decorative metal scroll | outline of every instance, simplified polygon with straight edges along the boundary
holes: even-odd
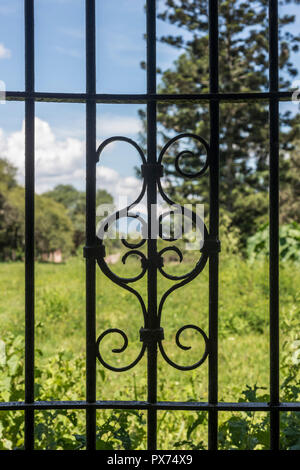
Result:
[[[189,283],[199,275],[204,268],[211,252],[220,250],[219,242],[210,238],[204,221],[198,220],[199,215],[185,209],[185,216],[189,217],[193,223],[201,222],[203,229],[203,246],[198,248],[200,256],[193,269],[186,273],[177,276],[166,272],[164,268],[164,254],[171,251],[175,253],[181,263],[183,259],[182,251],[177,246],[171,246],[164,248],[157,253],[156,265],[159,272],[166,278],[175,282],[162,296],[158,305],[157,317],[159,327],[155,329],[149,329],[148,325],[147,308],[141,295],[130,285],[143,278],[148,270],[149,260],[139,249],[146,243],[148,230],[147,223],[139,214],[134,212],[134,208],[142,199],[145,194],[149,178],[155,178],[158,190],[164,201],[183,211],[183,206],[178,205],[167,196],[162,186],[161,179],[163,172],[162,161],[171,145],[183,138],[190,138],[205,147],[206,156],[200,171],[193,174],[186,173],[181,167],[182,160],[187,156],[194,157],[195,153],[189,150],[180,151],[175,158],[175,167],[178,174],[185,178],[197,178],[202,176],[209,167],[210,159],[210,149],[208,143],[202,138],[195,134],[185,133],[177,136],[168,141],[161,151],[156,165],[147,164],[145,156],[139,145],[129,138],[117,136],[106,139],[99,147],[97,151],[97,161],[99,161],[102,152],[111,142],[122,141],[131,145],[136,149],[140,156],[142,164],[141,168],[143,180],[141,191],[136,200],[124,209],[117,211],[103,220],[97,234],[97,246],[85,249],[85,256],[95,257],[102,272],[113,282],[124,289],[130,292],[137,298],[141,308],[144,320],[144,326],[140,330],[141,349],[135,360],[125,367],[116,367],[105,361],[101,352],[102,341],[108,334],[117,333],[123,338],[123,346],[112,350],[113,353],[122,353],[128,348],[128,338],[125,332],[118,328],[110,328],[101,333],[96,342],[96,355],[101,364],[110,370],[119,372],[128,370],[135,366],[142,358],[150,342],[157,342],[160,352],[167,363],[179,370],[191,370],[200,366],[205,360],[209,353],[209,340],[205,332],[198,326],[191,324],[187,324],[179,328],[175,336],[176,345],[183,350],[188,350],[192,348],[181,343],[181,334],[187,330],[195,330],[202,338],[204,342],[204,353],[195,363],[185,366],[176,363],[169,358],[163,346],[164,332],[161,323],[164,304],[171,293]],[[125,265],[127,258],[134,255],[140,258],[141,264],[141,270],[139,274],[133,277],[121,277],[113,272],[109,267],[105,259],[104,237],[110,226],[120,218],[136,218],[141,224],[142,238],[135,243],[129,242],[125,239],[121,240],[124,246],[129,249],[123,256],[122,261]],[[165,213],[158,218],[158,236],[162,238],[162,218],[167,215]],[[172,242],[177,238],[170,238],[166,240]]]

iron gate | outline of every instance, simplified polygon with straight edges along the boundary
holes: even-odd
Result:
[[[34,0],[24,0],[25,14],[25,91],[7,91],[7,101],[25,101],[25,206],[26,210],[25,297],[25,402],[1,402],[0,410],[25,410],[25,450],[34,449],[34,410],[75,409],[86,409],[86,427],[87,449],[94,450],[96,439],[96,409],[125,409],[148,410],[148,449],[156,450],[157,424],[157,410],[207,410],[209,415],[208,440],[210,450],[217,449],[219,411],[264,411],[270,413],[270,449],[279,449],[279,411],[300,411],[300,403],[281,403],[279,395],[279,294],[278,249],[279,173],[278,169],[279,151],[279,100],[292,100],[292,92],[280,92],[278,83],[278,0],[269,0],[269,74],[270,90],[264,93],[220,93],[218,74],[218,0],[209,0],[209,35],[210,93],[182,95],[156,94],[156,0],[147,0],[147,94],[96,94],[95,28],[95,0],[86,0],[86,93],[44,93],[35,91],[34,80]],[[96,342],[95,315],[95,281],[96,259],[103,272],[121,286],[136,294],[133,288],[127,285],[137,279],[119,278],[110,272],[104,260],[103,240],[96,240],[95,210],[96,180],[96,163],[106,143],[96,150],[96,103],[147,103],[147,158],[140,152],[142,160],[143,192],[147,191],[148,231],[151,231],[150,206],[156,203],[157,187],[164,196],[161,184],[163,150],[157,160],[156,106],[158,102],[207,102],[210,107],[210,144],[205,143],[199,136],[193,136],[206,145],[207,157],[205,167],[209,167],[210,191],[210,220],[199,262],[194,270],[181,278],[175,288],[182,286],[199,274],[208,259],[209,263],[209,330],[207,335],[196,325],[185,325],[177,331],[176,342],[179,347],[185,348],[180,342],[180,333],[187,328],[194,328],[203,336],[206,346],[203,358],[190,368],[196,367],[208,357],[209,367],[209,402],[157,402],[157,360],[158,346],[166,361],[180,369],[185,369],[171,362],[163,348],[163,330],[159,321],[164,299],[157,306],[157,273],[167,274],[162,269],[162,252],[158,253],[156,239],[147,238],[147,257],[138,253],[142,262],[142,271],[139,278],[147,272],[148,306],[140,299],[146,323],[140,332],[142,344],[141,353],[132,366],[146,353],[148,362],[148,401],[96,401],[96,357],[106,366],[111,367],[101,357],[100,342],[112,329],[101,334]],[[84,252],[86,259],[86,401],[35,401],[34,392],[34,154],[34,129],[35,105],[37,101],[86,103],[86,245]],[[269,101],[270,173],[270,207],[269,211],[270,229],[270,402],[240,403],[218,402],[218,255],[220,244],[218,239],[219,217],[219,102],[257,101]],[[115,329],[124,338],[124,345],[118,352],[125,350],[127,345],[127,337],[121,330]],[[125,140],[140,150],[138,146],[129,139],[116,137],[111,139]],[[126,245],[133,251],[138,251],[136,246]]]

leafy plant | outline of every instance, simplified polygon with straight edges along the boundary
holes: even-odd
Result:
[[[108,417],[104,418],[102,424],[97,426],[96,441],[96,450],[112,450],[116,449],[135,450],[141,446],[145,438],[146,433],[145,428],[146,423],[142,414],[134,410],[126,411],[118,410],[114,410]],[[79,444],[78,448],[82,448],[85,447],[86,441],[86,434],[81,435],[75,435],[76,439]],[[130,419],[134,416],[134,420]]]
[[[187,419],[185,429],[185,439],[177,441],[173,444],[175,449],[182,449],[186,447],[193,450],[205,450],[205,445],[203,439],[195,439],[195,431],[201,426],[207,423],[207,414],[204,412],[198,412],[195,419],[190,415]]]
[[[281,226],[279,230],[279,252],[281,261],[293,261],[300,262],[300,224],[293,222]],[[269,256],[269,224],[265,224],[256,231],[258,232],[249,238],[247,244],[247,249],[250,260],[253,260],[259,257],[265,257]]]
[[[37,265],[35,395],[36,400],[85,400],[84,309],[84,300],[81,276],[83,277],[82,261],[74,257],[64,265]],[[233,401],[238,396],[243,401],[269,400],[265,390],[257,385],[266,386],[268,382],[268,371],[265,364],[267,352],[266,337],[268,326],[268,265],[262,261],[256,261],[254,270],[252,264],[238,256],[225,256],[221,262],[220,319],[220,378],[223,401]],[[23,265],[19,263],[5,263],[0,266],[0,279],[6,293],[0,300],[1,323],[0,346],[0,401],[24,401],[24,362],[23,317]],[[300,358],[299,297],[299,270],[295,263],[286,262],[280,275],[281,306],[281,374],[282,380],[281,401],[298,401],[300,396],[299,362]],[[85,445],[85,412],[81,410],[47,410],[35,412],[36,449],[83,449]],[[97,305],[101,305],[97,331],[116,325],[128,332],[130,344],[126,353],[114,360],[130,361],[140,346],[136,338],[141,319],[139,315],[133,315],[138,309],[131,297],[102,280],[97,293]],[[158,429],[159,449],[203,449],[207,447],[207,412],[158,412]],[[130,449],[145,449],[145,418],[143,414],[118,410],[97,412],[97,448]],[[174,338],[184,316],[206,328],[207,314],[205,308],[199,310],[199,291],[204,306],[208,302],[207,283],[208,272],[204,271],[198,280],[186,288],[186,303],[179,302],[175,295],[171,296],[164,312],[165,345],[174,361],[184,360],[184,353],[176,347]],[[246,448],[263,449],[269,446],[269,426],[267,413],[220,413],[219,431],[220,449]],[[159,360],[158,393],[160,401],[207,401],[207,375],[205,366],[189,373],[179,373]],[[133,374],[112,374],[97,366],[97,384],[102,396],[114,400],[145,400],[148,391],[143,360]],[[0,416],[0,446],[4,449],[21,449],[24,443],[24,412],[1,411]],[[285,450],[299,447],[299,413],[285,413],[281,414],[281,445]],[[181,341],[193,349],[187,353],[187,360],[199,350],[199,338],[186,337]],[[255,372],[245,358],[255,355]],[[128,266],[119,268],[134,272],[134,263],[128,262]],[[168,283],[162,280],[158,286],[164,293]],[[179,273],[189,269],[190,264],[178,266]],[[107,355],[112,350],[105,344]]]

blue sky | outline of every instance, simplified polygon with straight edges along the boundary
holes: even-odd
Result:
[[[84,0],[35,0],[36,84],[36,91],[64,92],[85,92],[85,62],[84,17],[85,11]],[[146,89],[146,74],[140,67],[140,62],[145,60],[145,45],[144,36],[146,24],[143,0],[96,0],[97,10],[97,92],[102,93],[144,93]],[[36,126],[37,135],[36,154],[36,181],[38,193],[47,190],[59,183],[72,183],[79,188],[84,188],[85,183],[84,166],[85,108],[83,104],[53,104],[37,103],[36,108],[37,121]],[[0,0],[0,79],[6,83],[7,90],[24,90],[24,45],[23,0]],[[105,152],[99,175],[102,179],[102,185],[116,196],[121,193],[130,196],[136,193],[136,188],[139,183],[134,176],[134,167],[138,162],[137,154],[125,144],[115,144]],[[15,162],[19,169],[20,182],[24,174],[24,133],[22,129],[24,114],[24,103],[7,103],[0,106],[0,151]],[[137,111],[142,105],[97,105],[97,136],[98,142],[111,135],[120,134],[136,139],[140,128]],[[176,58],[177,52],[167,45],[157,44],[158,66],[165,70]],[[157,27],[158,35],[174,32],[176,28],[158,20]],[[291,29],[299,33],[300,22],[298,13],[297,22]],[[163,6],[163,0],[158,3]]]
[[[85,13],[84,0],[35,0],[35,49],[36,91],[85,92]],[[146,75],[140,66],[140,61],[145,61],[146,53],[144,37],[146,26],[144,2],[140,0],[118,0],[102,1],[96,0],[97,11],[97,92],[102,93],[144,93],[146,89]],[[36,107],[37,125],[37,144],[36,186],[39,193],[54,186],[56,182],[65,183],[71,182],[80,188],[84,188],[84,164],[85,106],[80,104],[50,104],[38,103]],[[23,0],[0,0],[0,43],[3,47],[2,56],[0,60],[0,79],[6,83],[7,90],[24,90],[24,53]],[[124,144],[116,144],[104,152],[102,162],[107,174],[100,170],[104,186],[114,193],[133,194],[140,183],[135,178],[134,166],[139,163],[136,152]],[[97,105],[97,134],[98,142],[111,135],[120,134],[136,139],[141,126],[137,113],[141,105]],[[20,168],[20,177],[22,181],[24,162],[22,147],[22,127],[24,108],[23,103],[8,103],[0,108],[0,127],[7,137],[18,142],[15,161]],[[158,45],[158,65],[165,68],[172,64],[178,53],[166,45]],[[74,149],[73,166],[66,165],[66,156]],[[166,31],[172,31],[173,27],[167,27],[159,21],[158,30],[164,27]],[[10,150],[9,157],[14,158],[13,143],[9,143]],[[48,162],[44,161],[46,155],[45,142],[48,142]],[[57,175],[54,167],[57,162]]]

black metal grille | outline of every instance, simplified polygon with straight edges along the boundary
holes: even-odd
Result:
[[[86,409],[86,433],[88,450],[94,450],[96,438],[96,409],[127,409],[148,410],[148,449],[156,450],[157,410],[207,410],[209,415],[209,450],[218,449],[218,411],[264,411],[270,413],[270,449],[279,450],[279,411],[300,411],[300,403],[280,403],[279,390],[279,296],[278,247],[279,173],[278,169],[279,147],[279,101],[292,100],[292,92],[280,92],[278,88],[278,0],[269,0],[269,48],[270,62],[269,71],[270,91],[263,93],[220,93],[218,73],[218,0],[209,0],[209,32],[210,92],[205,94],[179,95],[162,95],[156,93],[156,0],[147,0],[147,94],[96,94],[95,21],[95,0],[86,0],[86,93],[47,93],[35,92],[34,79],[34,0],[24,0],[25,10],[25,91],[7,91],[7,101],[25,101],[25,166],[26,244],[25,267],[26,274],[25,337],[25,402],[0,402],[0,410],[25,410],[25,449],[30,450],[34,448],[34,410],[73,409]],[[147,318],[141,331],[142,355],[147,351],[148,361],[148,401],[96,401],[96,356],[103,363],[99,348],[103,334],[96,340],[95,317],[95,279],[96,259],[102,271],[126,289],[128,280],[116,279],[107,271],[96,237],[95,214],[96,163],[101,151],[96,152],[96,103],[147,103],[148,136],[147,160],[143,159],[144,193],[147,188],[148,215],[150,206],[155,203],[157,187],[161,189],[159,181],[161,159],[157,159],[156,104],[166,102],[205,102],[210,104],[210,142],[209,146],[210,208],[209,230],[206,234],[206,246],[201,255],[204,264],[209,259],[209,328],[208,337],[200,328],[187,324],[177,332],[177,343],[180,347],[179,335],[186,327],[194,327],[201,333],[207,345],[203,360],[208,356],[209,364],[209,402],[157,402],[157,348],[158,344],[164,357],[168,360],[161,345],[163,334],[158,313],[157,298],[157,271],[162,272],[155,239],[147,239],[148,253],[144,257],[143,276],[147,270],[148,280],[148,293]],[[34,396],[34,189],[34,122],[36,101],[57,102],[86,102],[86,245],[86,401],[35,401]],[[269,101],[270,157],[270,390],[270,403],[232,403],[218,402],[218,256],[219,210],[219,102],[258,101]],[[183,285],[200,273],[199,269],[180,283]],[[127,338],[125,334],[117,330],[123,337],[125,350]],[[150,220],[147,229],[151,229]]]

